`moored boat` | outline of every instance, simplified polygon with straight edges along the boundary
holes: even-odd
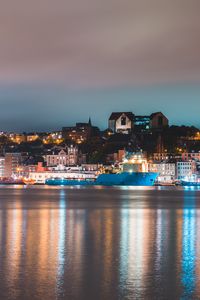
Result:
[[[200,188],[200,178],[195,174],[191,175],[193,176],[187,177],[185,179],[181,180],[181,185],[184,186],[199,186]]]
[[[61,186],[80,185],[94,185],[94,180],[83,180],[77,179],[61,178],[50,178],[45,181],[46,186],[47,185],[58,186],[60,185]]]
[[[183,186],[199,186],[200,188],[200,182],[190,182],[183,180],[181,182],[182,187]]]
[[[132,172],[134,173],[122,172],[124,173],[114,174],[102,174],[98,176],[96,180],[77,180],[62,178],[53,178],[47,179],[45,183],[48,185],[59,185],[63,186],[76,185],[88,185],[95,186],[93,185],[114,186],[153,186],[156,178],[159,175],[156,173],[148,172]]]
[[[75,180],[67,178],[51,178],[47,179],[45,183],[48,185],[59,185],[63,186],[76,185],[88,185],[95,186],[99,185],[106,186],[153,186],[158,175],[158,173],[154,172],[147,172],[148,169],[146,160],[140,152],[139,154],[135,154],[124,160],[121,172],[110,174],[104,174],[106,173],[101,174],[94,180],[89,179],[79,180]]]

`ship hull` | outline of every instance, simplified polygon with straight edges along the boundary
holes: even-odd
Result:
[[[181,185],[184,186],[196,186],[200,187],[200,182],[185,181],[184,181],[181,181]]]
[[[124,173],[116,174],[103,174],[99,175],[95,181],[84,180],[78,181],[80,180],[59,179],[50,179],[46,180],[46,184],[49,185],[59,185],[64,186],[85,185],[98,186],[96,185],[109,186],[153,186],[158,175],[158,173],[144,172],[137,172],[133,173],[123,172]]]

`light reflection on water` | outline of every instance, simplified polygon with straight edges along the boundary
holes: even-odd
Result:
[[[182,276],[183,294],[182,299],[192,299],[195,290],[196,280],[195,268],[196,262],[196,216],[195,201],[195,197],[187,198],[187,192],[184,196],[183,215],[182,238]],[[188,204],[193,206],[195,208],[188,208]]]
[[[9,188],[0,188],[0,299],[49,299],[186,299],[199,299],[200,287],[200,220],[200,191],[188,189],[174,188],[165,189],[151,188],[80,188],[76,189],[58,188],[25,188],[19,187],[15,189]]]

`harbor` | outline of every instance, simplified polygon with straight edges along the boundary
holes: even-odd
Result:
[[[63,165],[59,165],[52,167],[45,167],[40,163],[27,170],[21,166],[17,168],[17,172],[12,177],[8,178],[4,177],[0,179],[0,184],[5,184],[46,185],[69,186],[78,185],[82,186],[86,185],[96,186],[94,185],[111,186],[175,186],[179,185],[188,186],[200,186],[200,176],[196,173],[191,173],[192,169],[188,168],[189,174],[191,176],[182,176],[182,178],[176,177],[177,171],[175,171],[175,164],[169,163],[153,164],[152,161],[148,161],[144,152],[140,151],[132,153],[125,151],[121,162],[116,162],[115,164],[108,166],[102,164],[98,165],[86,165],[67,167]],[[178,162],[177,165],[177,170],[181,171],[179,169],[182,164],[185,172],[185,164]],[[165,174],[165,169],[167,170]]]

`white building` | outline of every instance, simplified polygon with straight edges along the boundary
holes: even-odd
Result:
[[[5,162],[5,158],[4,157],[0,157],[0,177],[3,177],[4,175]]]
[[[71,146],[65,149],[59,150],[55,150],[50,154],[45,155],[44,158],[47,164],[47,167],[60,166],[71,166],[79,164],[79,152],[77,147]]]
[[[66,166],[68,163],[68,157],[67,153],[63,150],[59,151],[56,151],[51,154],[46,155],[44,158],[46,162],[48,167],[53,166],[61,165]]]
[[[126,134],[130,133],[133,129],[134,123],[134,114],[131,112],[115,112],[111,114],[111,115],[108,122],[108,128],[114,132],[115,133],[122,133]]]
[[[157,178],[157,181],[160,182],[166,182],[170,183],[174,181],[175,180],[176,172],[176,167],[175,163],[151,163],[153,164],[149,164],[149,172],[158,172],[159,174]]]
[[[188,176],[189,177],[196,172],[196,163],[193,161],[180,161],[182,162],[177,162],[176,165],[176,175],[177,179],[181,180],[182,179],[183,179]]]

